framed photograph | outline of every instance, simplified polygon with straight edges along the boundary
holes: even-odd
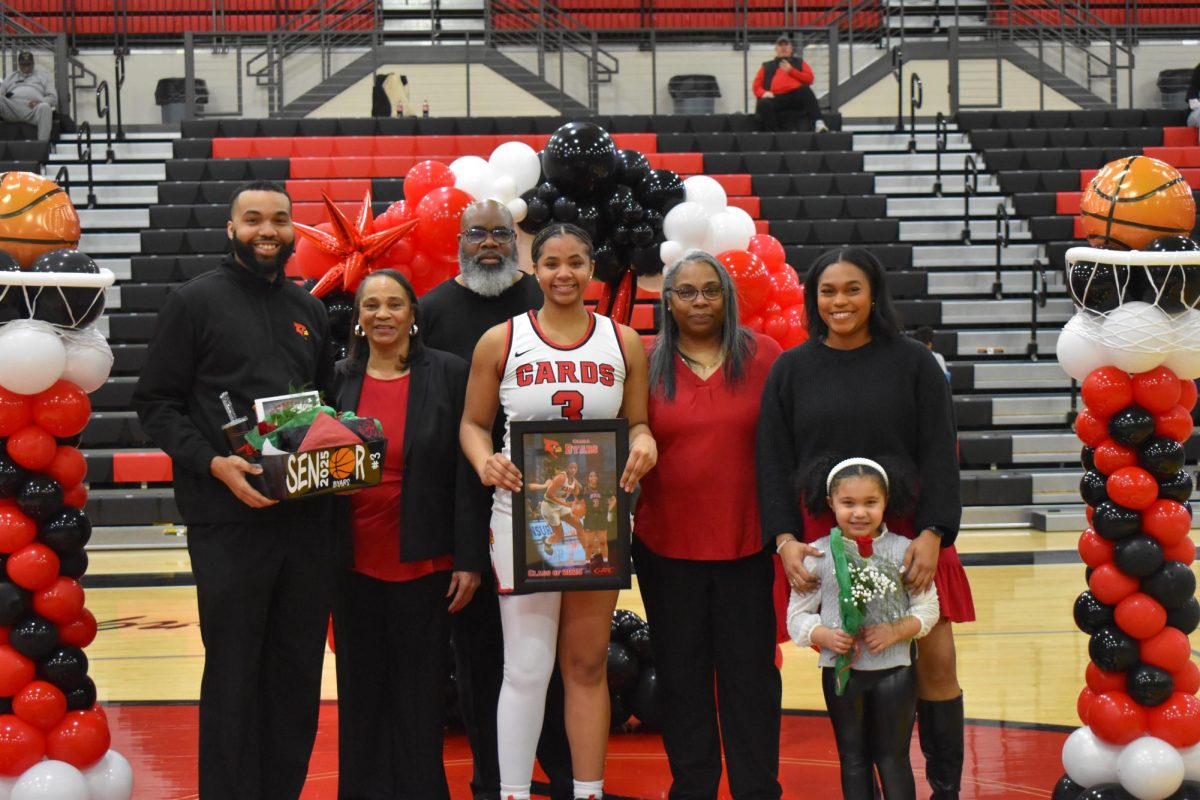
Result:
[[[312,390],[285,395],[256,399],[254,403],[258,421],[264,421],[270,415],[283,410],[292,409],[299,410],[321,406],[320,396],[317,391]]]
[[[513,495],[513,546],[516,593],[630,588],[631,582],[630,553],[630,497],[618,484],[628,457],[628,423],[625,419],[516,422],[510,422],[512,460],[524,477],[524,489]]]

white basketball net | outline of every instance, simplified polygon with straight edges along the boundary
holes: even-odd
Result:
[[[31,318],[36,311],[38,302],[47,292],[56,293],[70,319],[70,327],[76,327],[103,299],[105,290],[115,282],[115,274],[110,270],[102,267],[98,273],[32,272],[0,271],[0,303],[10,299],[10,292],[22,294],[26,315]],[[78,301],[72,301],[63,293],[63,289],[93,289],[94,293],[82,308]]]

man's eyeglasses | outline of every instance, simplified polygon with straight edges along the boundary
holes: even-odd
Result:
[[[723,295],[723,289],[719,286],[709,286],[702,289],[698,289],[688,286],[680,288],[668,290],[671,292],[683,302],[693,302],[701,293],[707,301],[714,301],[720,299]]]
[[[474,227],[469,229],[461,234],[464,240],[472,244],[483,244],[489,236],[498,244],[506,244],[511,242],[514,238],[514,231],[508,228],[500,227],[489,229]]]

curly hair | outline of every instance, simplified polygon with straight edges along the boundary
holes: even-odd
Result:
[[[848,456],[825,454],[814,460],[798,477],[797,487],[802,504],[811,516],[817,517],[829,510],[828,498],[832,495],[841,481],[851,477],[868,477],[876,479],[886,499],[886,513],[894,515],[907,514],[915,508],[916,494],[914,471],[912,467],[894,458],[885,457],[874,459],[886,472],[886,478],[869,466],[857,464],[843,468],[830,478],[830,471]]]

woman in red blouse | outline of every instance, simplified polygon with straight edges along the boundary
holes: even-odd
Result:
[[[712,255],[692,250],[666,272],[663,287],[664,320],[650,359],[650,425],[660,446],[657,468],[644,477],[636,511],[633,550],[638,582],[651,627],[661,702],[663,738],[673,777],[672,797],[716,797],[721,773],[721,745],[723,741],[733,798],[780,798],[778,774],[781,682],[775,663],[775,613],[772,599],[773,561],[762,545],[755,487],[755,437],[762,386],[781,348],[773,341],[737,324],[737,298],[728,272]]]
[[[363,280],[355,297],[355,325],[348,358],[336,365],[335,407],[380,420],[387,442],[381,484],[340,499],[343,513],[338,515],[345,568],[341,573],[334,614],[339,711],[339,797],[449,799],[443,764],[444,690],[448,667],[449,616],[471,601],[489,559],[486,538],[489,500],[458,448],[458,433],[469,366],[457,356],[423,347],[419,337],[419,308],[412,286],[399,272],[381,269]]]

